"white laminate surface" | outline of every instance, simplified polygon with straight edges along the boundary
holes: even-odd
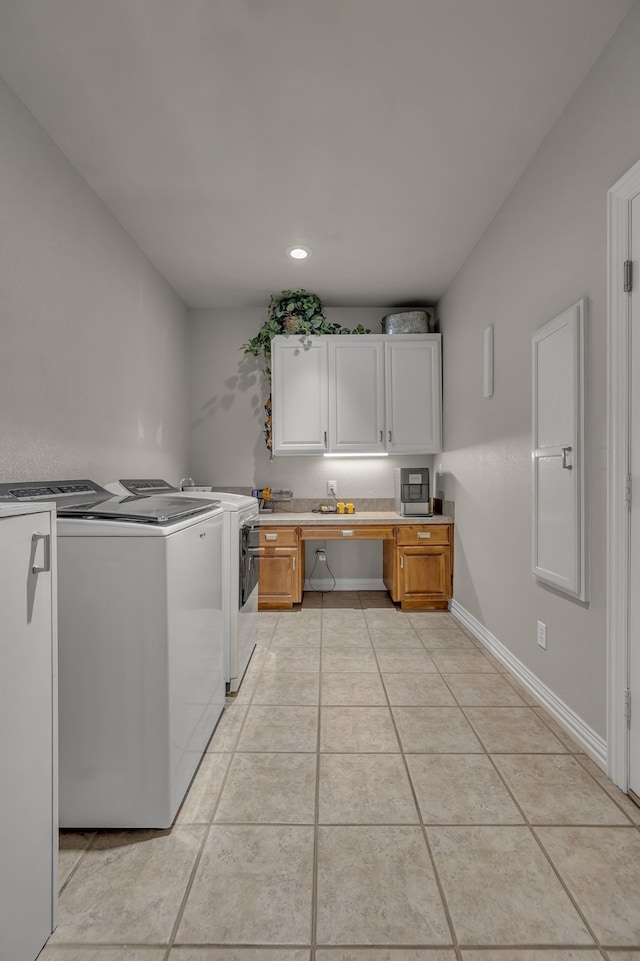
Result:
[[[402,516],[393,511],[360,511],[353,514],[342,514],[332,513],[324,514],[312,512],[293,512],[277,511],[271,514],[266,513],[260,514],[260,525],[288,526],[322,524],[333,525],[344,523],[350,525],[379,523],[384,525],[392,524],[396,525],[409,524],[444,524],[453,523],[453,518],[445,515],[438,515],[415,517]]]

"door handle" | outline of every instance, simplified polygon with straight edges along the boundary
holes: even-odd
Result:
[[[292,568],[295,573],[296,570],[296,556],[294,555],[292,555]]]
[[[388,431],[388,441],[391,442],[392,440],[392,431],[390,428]]]
[[[383,442],[383,431],[381,428],[380,433],[380,442]]]
[[[35,574],[51,571],[51,556],[50,535],[42,533],[36,532],[32,536],[32,543],[34,547],[34,557],[37,546],[37,541],[41,539],[43,542],[44,557],[43,558],[43,565],[41,566],[34,565],[32,568],[32,573]]]
[[[400,554],[400,559],[399,557],[400,565],[399,563],[400,569],[402,569],[404,568],[404,555],[402,554]]]
[[[567,456],[572,453],[572,446],[562,447],[562,469],[569,470],[573,470],[573,465],[567,463]]]

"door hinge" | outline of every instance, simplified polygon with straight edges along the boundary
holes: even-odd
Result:
[[[633,264],[632,260],[626,260],[624,263],[624,292],[631,292],[633,288]]]
[[[631,692],[629,688],[624,691],[624,715],[627,722],[630,723],[631,717]]]
[[[631,508],[632,498],[632,480],[631,475],[627,475],[625,482],[625,491],[624,496],[625,506],[629,509]]]

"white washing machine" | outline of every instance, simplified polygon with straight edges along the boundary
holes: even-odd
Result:
[[[60,826],[67,828],[167,828],[173,821],[225,704],[222,592],[223,509],[196,498],[116,497],[89,480],[0,484],[0,501],[55,501],[57,508],[59,644],[59,700]]]
[[[164,496],[198,498],[219,501],[224,511],[223,565],[223,608],[225,632],[225,677],[228,693],[237,692],[255,647],[258,618],[258,540],[259,506],[257,498],[225,492],[187,489],[183,491],[160,479],[123,479],[106,485],[106,489],[120,495],[147,495],[151,493]]]

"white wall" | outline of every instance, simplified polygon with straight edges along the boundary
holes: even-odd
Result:
[[[326,482],[329,478],[337,480],[339,499],[368,498],[393,498],[393,467],[432,464],[432,457],[398,457],[362,459],[326,459],[318,455],[270,458],[264,442],[263,428],[265,419],[264,404],[269,392],[260,360],[242,352],[240,346],[255,335],[266,318],[266,305],[264,309],[198,310],[190,312],[190,473],[197,482],[224,489],[228,486],[265,487],[292,489],[295,498],[328,499]],[[335,577],[353,587],[365,580],[376,581],[382,586],[382,543],[337,545],[326,542],[327,559]],[[327,319],[351,328],[360,323],[374,333],[381,333],[380,321],[392,308],[325,308]],[[307,550],[307,570],[313,565],[314,542]]]
[[[606,311],[606,191],[640,156],[640,6],[635,5],[439,304],[444,360],[444,425],[446,496],[456,502],[455,599],[503,643],[597,733],[605,737],[605,651]],[[587,338],[587,468],[590,581],[590,602],[584,606],[536,583],[531,576],[531,338],[533,331],[585,295],[590,300]],[[484,328],[493,323],[495,331],[495,395],[489,400],[482,397],[482,349]],[[536,646],[536,620],[547,623],[548,651]]]
[[[6,84],[0,80],[0,205],[2,225],[0,236],[0,481],[89,477],[103,483],[130,474],[164,474],[178,478],[187,468],[187,375],[186,308]]]
[[[328,459],[320,456],[276,457],[271,460],[265,445],[263,431],[265,417],[264,404],[270,390],[262,373],[262,360],[242,353],[241,346],[256,334],[266,318],[266,309],[197,310],[190,312],[190,471],[196,482],[220,487],[233,486],[291,488],[297,498],[327,498],[326,479],[337,479],[339,499],[346,500],[353,497],[393,497],[393,468],[402,464],[408,466],[430,463],[431,457],[398,457],[362,459]],[[360,323],[374,333],[380,333],[380,320],[391,308],[327,308],[324,312],[328,320],[353,328]]]

